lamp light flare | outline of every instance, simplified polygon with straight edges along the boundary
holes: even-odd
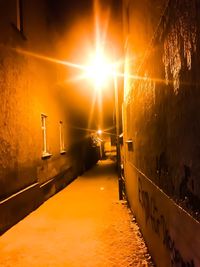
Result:
[[[59,64],[72,68],[78,69],[83,71],[83,74],[75,78],[71,79],[72,81],[88,79],[88,78],[91,79],[94,83],[96,89],[102,89],[103,85],[104,87],[111,76],[113,78],[114,75],[118,77],[123,77],[135,80],[145,80],[148,78],[145,76],[141,76],[124,73],[116,72],[115,70],[117,65],[123,63],[115,63],[111,64],[106,56],[101,52],[96,53],[96,54],[91,61],[89,67],[88,65],[84,65],[78,64],[64,60],[61,60],[42,55],[32,52],[16,48],[12,50],[14,50],[19,53],[22,54],[33,57],[43,60],[58,64]],[[161,83],[166,83],[165,79],[151,78],[150,79],[150,80]],[[171,80],[168,82],[173,83]]]
[[[113,64],[110,63],[108,57],[106,57],[102,51],[97,51],[93,57],[92,58],[88,67],[87,66],[86,77],[89,79],[93,81],[94,85],[97,90],[101,90],[107,83],[108,82],[110,77],[113,76]]]
[[[46,56],[42,55],[29,51],[23,50],[24,49],[14,48],[13,50],[20,54],[21,54],[32,57],[46,61],[47,61],[58,64],[63,65],[68,67],[77,69],[82,70],[86,70],[86,66],[63,60],[61,60]]]

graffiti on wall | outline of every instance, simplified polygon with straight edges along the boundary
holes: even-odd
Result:
[[[158,235],[165,248],[170,252],[171,260],[171,266],[190,267],[195,267],[194,261],[192,260],[188,261],[184,260],[183,255],[182,257],[181,252],[176,246],[175,241],[171,235],[166,222],[165,215],[160,212],[156,202],[153,196],[150,195],[150,193],[144,190],[142,184],[142,180],[139,176],[138,183],[138,190],[139,202],[141,206],[144,211],[146,224],[148,223],[151,227],[157,236]]]

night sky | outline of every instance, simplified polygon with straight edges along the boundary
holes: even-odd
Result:
[[[76,0],[72,1],[60,0],[47,0],[47,2],[49,13],[49,22],[55,26],[57,27],[58,31],[61,31],[73,24],[73,23],[77,18],[78,17],[82,16],[91,15],[92,14],[93,6],[93,1],[91,0]]]
[[[50,23],[56,24],[60,26],[59,27],[63,28],[63,26],[68,24],[69,26],[77,17],[84,16],[91,16],[93,13],[93,8],[95,0],[47,0],[47,4],[49,11],[49,19]],[[99,0],[98,2],[102,9],[110,7],[112,11],[112,12],[116,12],[119,10],[120,6],[120,0]]]

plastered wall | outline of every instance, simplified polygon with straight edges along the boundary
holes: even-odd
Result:
[[[200,133],[199,122],[200,117],[198,112],[200,96],[199,91],[199,36],[199,1],[163,1],[163,7],[156,16],[156,5],[152,5],[152,9],[148,9],[145,1],[129,1],[129,40],[126,45],[125,58],[125,75],[124,122],[124,139],[133,141],[132,149],[125,144],[125,161],[126,183],[128,198],[141,226],[145,237],[158,266],[199,266],[199,223],[196,223],[199,219],[199,152],[198,137]],[[137,38],[137,23],[141,24],[140,33],[146,48],[144,53],[144,46],[137,46],[139,53],[143,55],[141,61],[137,55],[137,50],[133,49]],[[157,233],[162,226],[158,226],[164,216],[167,225],[168,233],[166,237]],[[154,19],[161,22],[157,25],[149,22],[154,15]],[[147,27],[151,27],[152,38],[148,38]],[[134,12],[141,14],[131,21]],[[127,29],[127,24],[125,24],[125,37]],[[131,12],[132,7],[136,9]],[[145,20],[140,19],[145,16]]]
[[[0,2],[0,14],[2,22],[0,28],[0,143],[0,233],[3,232],[30,212],[37,207],[48,197],[55,193],[73,179],[83,172],[84,168],[84,154],[85,132],[77,131],[74,133],[69,125],[73,125],[73,117],[68,108],[68,99],[62,99],[63,91],[68,89],[66,86],[59,86],[66,78],[66,68],[46,58],[56,57],[55,40],[51,39],[52,28],[48,27],[47,16],[46,1],[23,1],[23,32],[17,28],[17,20],[16,5],[17,1],[9,0]],[[43,146],[43,139],[41,114],[46,114],[46,129],[47,151],[50,155],[46,158],[42,158]],[[65,153],[60,153],[60,121],[63,121],[63,132],[65,148]]]

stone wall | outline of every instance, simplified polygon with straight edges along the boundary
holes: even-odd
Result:
[[[189,240],[199,247],[197,235],[192,241],[191,237],[192,233],[189,229],[196,229],[194,233],[199,234],[198,224],[192,228],[184,215],[177,216],[185,211],[167,207],[162,214],[168,222],[169,234],[173,236],[173,242],[178,245],[181,260],[177,261],[172,260],[174,253],[170,254],[165,250],[165,263],[161,263],[161,257],[154,252],[163,241],[161,237],[158,241],[156,234],[146,231],[142,217],[147,211],[138,211],[134,200],[133,180],[138,180],[142,183],[146,178],[153,182],[153,187],[158,189],[159,194],[152,190],[149,182],[144,195],[148,194],[150,199],[158,198],[159,206],[166,205],[161,201],[166,196],[170,197],[171,205],[179,205],[199,221],[200,202],[199,167],[199,148],[198,141],[200,133],[199,121],[200,117],[198,110],[200,101],[198,70],[200,66],[199,55],[199,28],[200,24],[199,17],[199,1],[190,0],[163,1],[163,9],[157,17],[158,25],[152,23],[150,27],[149,20],[154,15],[156,20],[156,11],[152,10],[147,11],[145,1],[129,1],[130,12],[129,39],[126,46],[125,63],[125,88],[124,111],[124,135],[125,141],[132,138],[133,144],[132,150],[126,144],[125,151],[125,169],[126,173],[128,198],[136,212],[143,229],[145,237],[149,243],[158,266],[185,266],[184,258],[192,264],[187,266],[199,266],[198,253],[193,254],[191,247],[185,245]],[[141,52],[142,58],[137,58],[137,51],[135,64],[130,61],[135,53],[134,47],[137,33],[135,21],[131,22],[131,8],[137,3],[138,6],[143,6],[144,10],[136,8],[140,15],[133,20],[141,22],[141,35],[145,45],[136,47]],[[144,175],[139,178],[127,165],[131,165]],[[152,38],[148,38],[144,30],[148,25],[151,29]],[[177,218],[177,222],[181,225],[179,230],[174,224],[173,215]],[[139,197],[136,203],[140,206],[144,206]],[[147,16],[146,22],[140,19],[142,15]],[[188,232],[183,231],[185,224]],[[181,235],[177,235],[177,231],[181,231]],[[181,254],[185,255],[182,260]],[[157,245],[154,244],[157,239]]]

